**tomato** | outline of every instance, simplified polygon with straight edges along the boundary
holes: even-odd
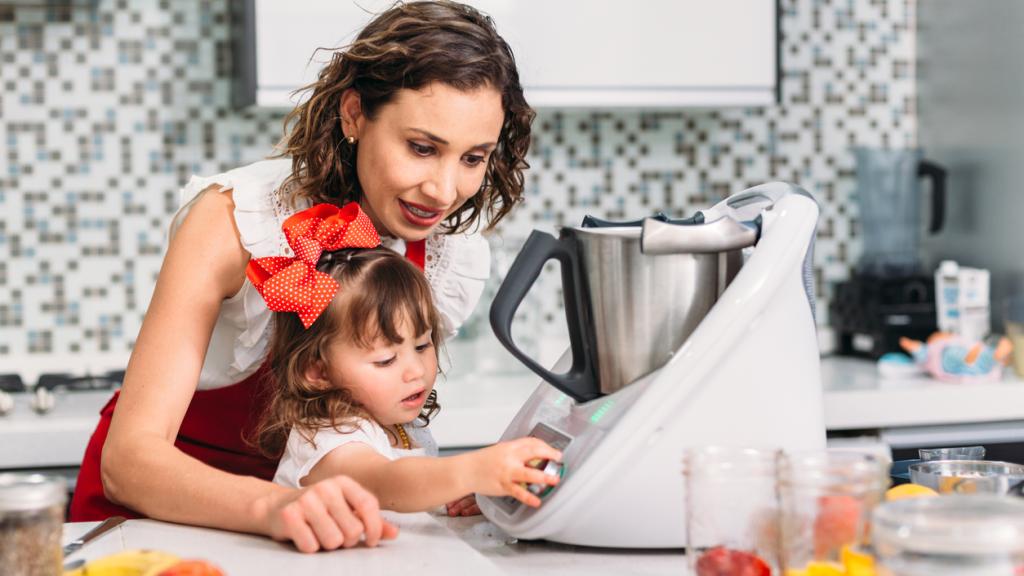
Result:
[[[225,576],[224,572],[212,564],[202,560],[184,560],[160,572],[157,576]]]
[[[701,555],[696,564],[696,576],[771,576],[771,570],[767,563],[757,555],[752,553],[719,546],[708,550]]]

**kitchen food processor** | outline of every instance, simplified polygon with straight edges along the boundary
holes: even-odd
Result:
[[[549,468],[563,477],[558,486],[542,494],[542,506],[533,509],[510,497],[477,497],[483,515],[514,537],[581,545],[624,548],[679,548],[686,544],[682,459],[685,448],[710,445],[808,450],[825,448],[825,437],[810,261],[819,209],[810,194],[791,184],[774,182],[747,189],[683,221],[649,217],[644,222],[562,229],[558,239],[535,230],[513,264],[491,307],[491,322],[497,338],[521,361],[543,379],[505,431],[502,440],[535,435],[563,452],[562,465]],[[571,346],[550,371],[519,350],[511,337],[511,317],[549,259],[560,260]]]

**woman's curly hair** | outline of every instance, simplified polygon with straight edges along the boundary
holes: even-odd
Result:
[[[504,118],[497,145],[491,156],[479,192],[448,217],[443,228],[448,234],[468,230],[484,213],[490,230],[522,199],[531,127],[535,114],[525,100],[512,50],[496,31],[491,19],[470,6],[444,0],[399,4],[375,17],[349,46],[334,53],[330,62],[322,68],[316,81],[299,90],[310,96],[285,117],[286,135],[280,147],[280,156],[291,156],[293,165],[292,174],[282,188],[293,184],[295,197],[340,205],[363,198],[355,170],[356,145],[347,142],[342,131],[339,114],[343,92],[351,88],[359,94],[364,116],[372,120],[381,107],[390,102],[401,89],[420,89],[436,81],[466,92],[491,86],[501,94]]]
[[[278,458],[283,454],[289,433],[293,427],[310,443],[317,429],[329,427],[343,433],[351,431],[360,419],[373,419],[345,388],[324,388],[308,381],[305,376],[306,368],[317,363],[328,363],[327,347],[338,337],[359,346],[368,348],[381,337],[395,344],[403,341],[399,328],[402,322],[409,322],[414,334],[425,334],[429,329],[435,354],[439,354],[443,338],[442,322],[432,299],[430,286],[420,270],[398,253],[383,247],[371,249],[348,249],[322,254],[317,269],[332,276],[339,284],[338,293],[321,315],[307,330],[294,312],[274,313],[275,324],[268,354],[270,366],[264,389],[266,408],[247,440],[269,458]],[[428,397],[418,418],[427,424],[440,408],[435,389]]]

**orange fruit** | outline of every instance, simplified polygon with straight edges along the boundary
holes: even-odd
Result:
[[[908,498],[931,497],[940,495],[935,490],[929,487],[917,484],[908,483],[892,487],[886,491],[885,496],[886,501],[898,500]]]

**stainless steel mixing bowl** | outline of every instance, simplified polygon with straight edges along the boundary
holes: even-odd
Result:
[[[974,460],[933,460],[910,465],[909,469],[911,482],[930,487],[941,493],[987,493],[998,494],[1019,493],[1024,483],[1024,465],[998,461]]]

